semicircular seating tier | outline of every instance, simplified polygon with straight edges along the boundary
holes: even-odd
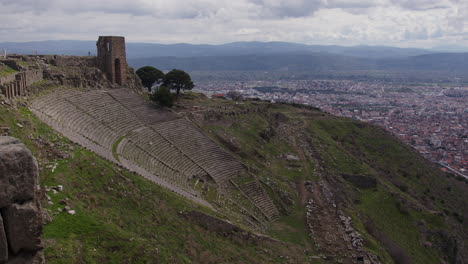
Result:
[[[170,111],[158,107],[128,89],[120,89],[83,91],[76,89],[61,89],[34,99],[31,106],[32,111],[42,120],[71,140],[87,148],[105,158],[145,177],[195,202],[211,207],[191,186],[191,180],[195,178],[213,182],[219,186],[229,185],[232,180],[241,175],[248,174],[246,167],[227,151],[222,148],[207,136],[197,127],[187,120]],[[268,219],[275,219],[279,214],[275,206],[260,184],[256,181],[246,186],[239,187]]]

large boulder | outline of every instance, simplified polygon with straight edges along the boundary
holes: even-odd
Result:
[[[42,232],[42,220],[41,213],[37,205],[33,202],[30,202],[22,204],[13,204],[2,210],[2,212],[4,219],[4,225],[10,248],[14,254],[18,254],[21,250],[34,252],[42,249],[40,237]]]
[[[29,150],[18,139],[0,136],[0,264],[9,263],[44,263],[40,238],[42,231],[42,215],[39,202],[36,196],[37,191],[36,187],[38,180],[38,165],[35,159]]]
[[[5,263],[8,259],[8,245],[4,227],[3,226],[3,219],[0,213],[0,263]]]
[[[18,202],[33,200],[35,196],[35,189],[38,179],[38,168],[36,160],[28,149],[18,139],[11,137],[0,137],[0,208],[3,208],[13,203]]]

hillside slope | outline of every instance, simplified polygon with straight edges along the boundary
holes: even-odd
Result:
[[[264,229],[257,229],[244,223],[235,208],[227,206],[217,211],[197,205],[170,192],[134,173],[130,172],[71,142],[43,123],[29,109],[32,100],[19,99],[9,105],[0,104],[0,127],[9,127],[11,135],[22,140],[39,160],[44,197],[43,201],[52,219],[46,226],[44,235],[46,259],[52,263],[341,263],[361,263],[368,260],[377,263],[465,263],[467,236],[466,220],[468,184],[440,171],[414,151],[380,128],[349,119],[335,117],[312,108],[255,101],[236,102],[217,99],[208,99],[201,95],[187,94],[178,101],[173,114],[189,120],[222,148],[245,165],[250,175],[255,175],[255,182],[251,176],[232,179],[233,184],[240,187],[240,193],[232,192],[224,197],[241,197],[241,193],[247,195],[253,204],[262,202],[257,194],[263,189],[278,209],[280,217],[265,223]],[[212,231],[184,216],[194,210],[228,220],[245,228],[252,228],[274,239],[254,239],[244,231],[237,235],[226,231]],[[213,204],[230,200],[208,192],[203,196]],[[76,211],[75,216],[63,212],[65,205]],[[48,93],[61,93],[63,89],[49,88]],[[63,185],[63,191],[54,191],[52,186]],[[179,134],[173,135],[188,138],[194,135]]]
[[[287,213],[267,231],[271,235],[301,245],[308,245],[333,259],[352,263],[345,233],[340,230],[349,215],[352,219],[352,224],[363,237],[363,244],[368,251],[376,254],[383,263],[441,263],[442,259],[448,263],[465,263],[467,255],[466,243],[468,231],[466,227],[467,197],[468,186],[466,182],[444,173],[422,158],[419,154],[379,127],[348,119],[335,117],[311,108],[254,101],[237,102],[215,99],[210,100],[194,95],[185,98],[179,105],[178,112],[189,117],[222,145],[233,152],[246,163],[277,196],[277,202],[282,204]],[[309,234],[303,232],[308,229]]]
[[[301,247],[268,239],[262,239],[243,231],[211,231],[196,221],[184,215],[194,210],[223,218],[223,216],[207,208],[198,206],[136,174],[128,171],[71,142],[40,121],[26,106],[28,102],[21,99],[10,104],[0,104],[0,126],[3,132],[18,138],[28,146],[38,160],[40,168],[40,183],[43,194],[43,205],[50,217],[50,221],[45,227],[43,236],[46,260],[50,263],[235,263],[300,263],[306,261],[307,257]],[[67,206],[77,213],[73,215],[65,212]]]

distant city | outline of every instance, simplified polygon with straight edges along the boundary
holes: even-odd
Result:
[[[318,107],[324,111],[335,115],[348,117],[379,125],[383,127],[417,150],[427,159],[439,164],[443,170],[448,170],[455,174],[468,178],[468,87],[464,85],[450,87],[438,84],[418,85],[410,85],[370,82],[339,80],[322,80],[250,81],[199,80],[195,89],[210,96],[217,95],[224,95],[233,90],[240,92],[245,98],[257,98],[274,102],[287,102],[298,103]]]

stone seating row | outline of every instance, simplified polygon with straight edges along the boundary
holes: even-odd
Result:
[[[209,203],[202,199],[192,190],[188,190],[167,181],[159,177],[157,177],[152,173],[140,166],[136,165],[132,162],[122,157],[121,158],[121,162],[124,167],[139,174],[148,179],[181,196],[200,204],[210,208],[213,208]]]
[[[106,148],[111,150],[113,142],[118,138],[118,135],[108,127],[104,126],[103,124],[93,118],[92,116],[88,115],[67,100],[58,95],[51,94],[38,100],[34,100],[33,107],[38,109],[49,116],[53,117],[54,121],[59,123],[65,128],[70,129]]]
[[[188,187],[188,180],[186,176],[167,164],[155,157],[150,153],[149,153],[129,140],[121,143],[125,144],[122,148],[122,152],[118,154],[125,156],[124,157],[127,159],[132,161],[137,164],[141,166],[155,175],[177,184],[181,186]]]
[[[279,212],[272,201],[268,195],[258,182],[253,181],[251,182],[240,186],[240,189],[255,202],[260,209],[265,213],[269,220],[274,220],[279,216]]]
[[[62,123],[57,122],[56,120],[40,111],[36,109],[32,109],[33,113],[37,116],[43,121],[59,132],[70,140],[86,148],[91,151],[92,151],[110,161],[116,162],[114,158],[108,150],[100,146],[95,144],[92,140],[74,131]]]
[[[95,118],[107,124],[115,130],[123,134],[143,125],[141,121],[131,112],[119,103],[111,96],[106,92],[99,91],[101,92],[90,92],[68,99],[73,103],[82,107]]]
[[[72,140],[88,148],[109,160],[116,162],[112,153],[113,145],[120,138],[126,136],[118,146],[118,153],[125,161],[133,164],[135,170],[143,170],[154,175],[155,179],[164,179],[168,182],[180,186],[181,190],[192,192],[189,179],[193,176],[207,173],[220,185],[246,172],[245,166],[233,157],[230,153],[223,149],[187,120],[178,118],[175,114],[158,109],[154,109],[137,95],[123,91],[113,90],[114,91],[68,92],[63,92],[46,96],[34,101],[33,105],[47,121]],[[247,184],[241,187],[243,191],[269,219],[273,219],[278,213],[273,203],[260,185]],[[157,116],[157,118],[145,120],[143,116]],[[248,206],[250,211],[257,211],[254,207]]]
[[[204,170],[190,159],[181,151],[166,140],[158,133],[150,127],[146,127],[143,129],[139,129],[138,132],[134,132],[129,135],[129,140],[137,144],[150,153],[164,161],[171,166],[177,169],[189,177],[202,174],[207,174]]]
[[[121,164],[128,169],[136,172],[148,179],[155,182],[169,190],[170,190],[179,195],[198,203],[211,208],[211,205],[202,199],[190,188],[183,188],[179,183],[176,185],[170,183],[139,166],[136,165],[122,157],[121,158],[121,162],[116,161],[110,151],[95,144],[91,141],[70,129],[63,124],[58,122],[48,115],[33,107],[32,110],[35,115],[53,128],[72,141],[90,150],[114,163]]]
[[[173,120],[178,118],[178,116],[170,111],[159,107],[155,105],[148,102],[140,96],[132,92],[127,89],[115,89],[108,92],[112,96],[124,106],[138,116],[141,121],[147,125],[151,125]]]
[[[180,172],[157,159],[152,154],[124,138],[123,142],[126,140],[126,145],[119,144],[118,151],[123,152],[127,152],[132,160],[126,159],[128,158],[121,155],[117,161],[112,154],[112,146],[122,135],[115,131],[117,125],[118,127],[120,122],[111,122],[107,123],[99,117],[103,112],[96,108],[104,108],[105,105],[94,103],[85,104],[87,98],[78,92],[73,96],[80,99],[73,102],[68,99],[69,93],[55,94],[40,97],[32,102],[32,107],[40,119],[52,126],[58,131],[71,140],[107,159],[118,164],[124,164],[133,170],[173,191],[198,203],[211,207],[209,204],[198,196],[189,185],[189,180],[185,174]],[[146,127],[135,128],[135,125],[128,125],[127,119],[131,116],[138,121],[138,119],[124,107],[119,107],[120,111],[128,114],[124,120],[120,120],[124,127],[133,130],[144,130]],[[191,169],[197,168],[195,164],[187,159],[187,164],[192,164]],[[199,173],[201,169],[199,168],[193,173]],[[167,146],[170,143],[161,139]],[[144,146],[149,142],[141,142]],[[178,157],[177,161],[184,160]],[[127,150],[127,148],[133,148],[133,150]],[[185,170],[190,171],[188,166]],[[180,166],[183,170],[186,167]],[[93,108],[97,112],[92,112]],[[179,156],[184,156],[180,152]],[[143,124],[139,122],[138,126]]]
[[[105,98],[111,98],[105,93],[89,92],[85,94],[77,94],[71,99],[65,99],[57,96],[55,102],[50,105],[51,109],[43,109],[49,114],[53,116],[64,128],[68,128],[88,138],[96,143],[105,147],[110,151],[115,141],[125,132],[132,130],[139,126],[144,125],[139,122],[133,122],[137,125],[125,121],[136,120],[131,113],[128,116],[128,110],[123,107],[118,108],[119,104],[111,100],[103,105],[96,100],[96,94]],[[148,128],[152,135],[143,135],[143,141],[138,144],[142,146],[150,153],[154,153],[155,150],[164,149],[158,156],[172,168],[180,168],[185,177],[179,176],[175,177],[164,168],[159,167],[151,169],[156,162],[146,162],[142,164],[154,172],[158,172],[163,176],[169,175],[171,179],[177,178],[178,184],[186,184],[189,176],[197,175],[204,172],[198,166],[188,159],[174,147],[170,147],[170,143],[166,141],[153,130]],[[103,109],[115,108],[113,110],[127,113],[126,119],[124,114],[118,114],[125,117],[115,121],[109,118]],[[149,156],[142,157],[141,151],[134,153],[137,157],[127,157],[141,163]],[[153,146],[147,143],[148,139],[159,139],[159,142]],[[86,108],[86,113],[83,113],[82,108]],[[161,146],[166,146],[166,148],[161,148]],[[107,107],[109,104],[114,106]],[[75,107],[77,104],[80,108]],[[48,99],[44,97],[44,101]],[[125,129],[118,129],[123,127]]]
[[[183,119],[178,119],[155,125],[151,127],[167,138],[188,156],[210,174],[217,183],[222,183],[237,175],[240,172],[245,171],[245,167],[230,154],[218,146],[205,135],[201,132],[188,121]]]

